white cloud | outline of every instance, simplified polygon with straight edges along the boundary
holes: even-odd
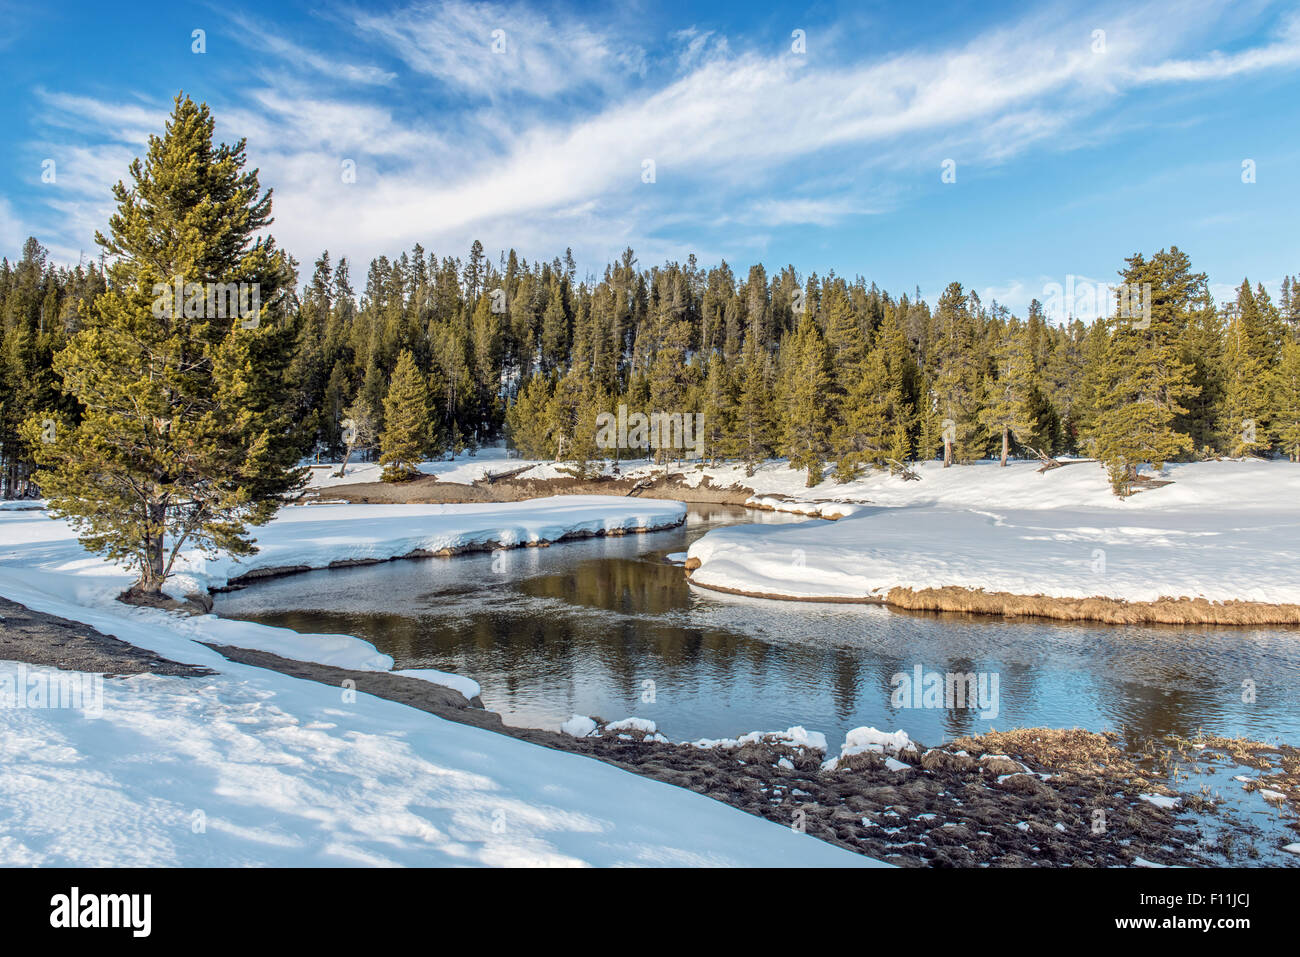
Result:
[[[642,74],[645,66],[644,51],[596,32],[577,20],[557,24],[537,11],[519,4],[474,4],[454,0],[440,4],[423,3],[380,15],[357,9],[352,16],[357,27],[379,38],[413,69],[458,88],[491,97],[515,91],[547,98],[584,85],[604,86],[620,74]]]
[[[282,36],[269,32],[266,23],[257,23],[237,13],[226,11],[236,29],[235,34],[236,38],[253,48],[262,50],[283,61],[288,61],[299,67],[305,67],[314,72],[360,85],[388,85],[396,79],[396,74],[372,65],[342,62],[335,57],[326,56]]]
[[[1300,14],[1293,14],[1284,23],[1276,41],[1261,47],[1246,49],[1229,55],[1216,50],[1204,57],[1189,59],[1172,59],[1154,66],[1137,69],[1133,75],[1138,83],[1186,82],[1224,79],[1265,70],[1300,67]]]

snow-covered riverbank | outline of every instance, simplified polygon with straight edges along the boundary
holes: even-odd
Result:
[[[1300,467],[1283,462],[1216,462],[1171,466],[1166,475],[1175,483],[1120,500],[1111,495],[1100,467],[1084,462],[1039,474],[1036,464],[1022,463],[1003,469],[989,463],[943,470],[936,462],[920,465],[921,481],[905,482],[881,473],[839,488],[837,494],[860,503],[838,521],[767,527],[741,526],[712,531],[691,546],[692,580],[700,585],[774,597],[885,600],[893,589],[966,589],[1078,599],[1100,596],[1127,602],[1152,602],[1166,596],[1276,604],[1300,603]],[[806,494],[810,502],[827,489],[823,486]]]
[[[1223,461],[1170,465],[1154,485],[1123,501],[1113,495],[1104,470],[1096,462],[1067,460],[1062,467],[1040,472],[1038,462],[978,463],[944,469],[938,461],[915,464],[916,481],[872,469],[847,484],[830,479],[806,489],[804,473],[773,460],[748,473],[741,464],[702,467],[697,463],[623,462],[618,476],[626,486],[641,479],[654,482],[652,495],[690,500],[707,490],[753,507],[841,520],[833,529],[821,523],[800,527],[719,529],[693,545],[689,557],[693,583],[705,588],[770,598],[886,602],[910,609],[971,611],[1119,622],[1300,624],[1300,579],[1293,574],[1300,528],[1300,467],[1286,461]],[[471,483],[486,472],[523,471],[515,478],[561,489],[570,479],[559,464],[500,458],[500,450],[485,450],[480,456],[423,466],[444,481]],[[373,480],[366,465],[337,483]]]
[[[202,643],[262,649],[282,656],[359,670],[390,670],[394,662],[365,642],[347,635],[301,635],[286,629],[122,605],[113,599],[132,576],[81,549],[68,527],[37,510],[0,512],[0,594],[36,610],[78,621],[164,657],[213,669],[213,676],[188,678],[147,675],[101,681],[96,708],[23,707],[15,696],[21,684],[77,674],[0,661],[0,689],[10,689],[0,713],[0,864],[133,865],[545,864],[862,865],[874,862],[697,795],[593,761],[439,718],[383,699],[228,661]],[[492,506],[313,506],[288,509],[257,534],[263,553],[243,564],[190,557],[172,591],[216,585],[253,569],[399,556],[412,551],[514,544],[678,522],[685,509],[673,502],[569,498]],[[466,678],[422,671],[410,675],[472,692]]]

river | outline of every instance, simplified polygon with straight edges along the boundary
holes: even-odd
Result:
[[[651,719],[673,740],[725,737],[798,725],[824,732],[834,750],[848,729],[863,725],[902,730],[931,746],[965,733],[1032,725],[1124,731],[1133,740],[1202,730],[1258,740],[1300,742],[1300,632],[1282,629],[1132,627],[900,613],[878,606],[780,602],[723,595],[690,587],[680,566],[666,560],[712,528],[740,522],[789,522],[798,518],[728,506],[691,506],[684,526],[667,531],[444,559],[411,560],[294,575],[218,596],[217,614],[310,632],[356,634],[395,658],[397,668],[433,668],[465,674],[480,682],[484,704],[511,724],[554,728],[574,713],[612,720],[632,715]],[[895,675],[914,676],[919,665],[922,675],[976,674],[987,696],[974,707],[926,707],[922,696],[900,701]]]

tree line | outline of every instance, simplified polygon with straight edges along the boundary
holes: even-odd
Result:
[[[862,278],[750,267],[743,277],[724,261],[706,270],[694,259],[643,268],[630,248],[598,275],[579,277],[572,253],[530,263],[511,249],[493,263],[477,240],[463,259],[414,249],[370,262],[359,297],[349,261],[321,253],[301,285],[296,262],[281,250],[269,284],[278,333],[292,341],[274,385],[289,407],[287,442],[302,456],[331,460],[353,454],[380,455],[388,479],[410,477],[418,460],[470,450],[503,437],[525,457],[566,459],[584,472],[607,458],[645,453],[598,447],[596,417],[617,407],[703,416],[702,458],[755,465],[774,455],[807,472],[808,485],[941,456],[947,465],[1015,455],[1087,455],[1106,463],[1117,494],[1130,492],[1141,464],[1220,456],[1300,456],[1300,277],[1285,277],[1277,304],[1262,286],[1243,280],[1231,302],[1215,303],[1205,276],[1178,247],[1129,257],[1118,274],[1122,284],[1147,291],[1142,313],[1052,322],[1036,299],[1021,317],[954,281],[930,308],[918,292],[894,296]],[[21,425],[36,415],[78,421],[85,410],[55,359],[86,326],[98,298],[142,281],[138,270],[53,266],[38,241],[29,238],[17,262],[0,261],[0,477],[6,497],[28,491],[37,451]]]
[[[908,461],[942,457],[949,465],[1014,455],[1086,455],[1107,464],[1117,493],[1130,492],[1140,465],[1219,456],[1300,456],[1300,278],[1285,277],[1276,305],[1262,285],[1243,280],[1232,301],[1216,305],[1204,274],[1177,247],[1127,258],[1118,280],[1144,297],[1142,311],[1120,309],[1099,321],[1050,322],[1036,299],[1022,317],[954,282],[944,289],[933,309],[917,294],[894,296],[860,277],[800,276],[789,266],[774,274],[754,264],[741,280],[726,262],[705,270],[694,259],[641,269],[629,248],[599,276],[577,277],[572,253],[531,264],[511,250],[492,263],[477,241],[463,260],[422,250],[372,260],[359,302],[352,290],[348,262],[320,254],[300,299],[291,384],[312,453],[333,458],[351,444],[387,453],[392,477],[406,477],[422,457],[458,453],[504,436],[524,457],[571,460],[581,469],[641,451],[602,449],[596,441],[598,416],[618,408],[703,415],[702,458],[755,465],[775,455],[806,471],[808,483],[850,480],[868,468],[903,468]]]

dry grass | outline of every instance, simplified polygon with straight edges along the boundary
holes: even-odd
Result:
[[[1119,736],[1114,733],[1096,733],[1079,729],[1025,728],[958,738],[944,746],[947,751],[965,751],[977,757],[984,754],[1002,754],[1021,760],[1031,765],[1088,778],[1103,777],[1144,793],[1172,793],[1166,786],[1150,777],[1130,755],[1116,746]]]
[[[887,594],[887,604],[909,611],[952,612],[1022,617],[1035,617],[1071,621],[1099,621],[1112,624],[1229,625],[1259,626],[1300,625],[1300,605],[1239,601],[1213,602],[1200,598],[1165,598],[1148,602],[1130,602],[1105,597],[1061,598],[1038,595],[1028,596],[950,586],[939,588],[917,589],[895,587]]]

